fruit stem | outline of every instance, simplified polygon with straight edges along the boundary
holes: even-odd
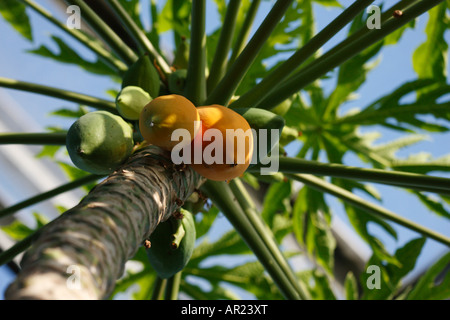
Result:
[[[201,189],[213,202],[218,208],[227,218],[264,267],[285,298],[295,300],[307,298],[300,294],[279,265],[275,263],[273,256],[270,250],[263,241],[253,225],[246,216],[239,204],[234,199],[234,195],[231,190],[229,185],[225,182],[220,182],[208,180],[202,185]]]
[[[287,78],[295,69],[301,65],[350,22],[374,0],[359,0],[354,2],[351,6],[346,9],[339,15],[321,31],[311,39],[303,46],[298,50],[287,60],[265,77],[262,81],[242,95],[239,99],[232,103],[231,108],[238,108],[251,105],[256,105],[274,88],[283,80]]]
[[[103,47],[101,43],[97,41],[93,41],[86,35],[78,29],[70,29],[64,24],[59,21],[50,13],[36,3],[32,0],[18,0],[20,1],[32,9],[57,27],[65,32],[77,40],[92,51],[97,54],[100,59],[120,74],[124,73],[127,69],[127,65],[118,59],[107,50]]]
[[[155,281],[153,285],[153,290],[151,298],[151,300],[163,300],[164,294],[165,289],[167,284],[167,279],[163,279],[158,276],[157,275]]]
[[[255,17],[260,5],[261,0],[253,0],[248,11],[245,14],[246,16],[242,26],[238,35],[234,46],[232,52],[231,56],[228,62],[228,66],[232,65],[240,54],[244,48],[251,31]]]
[[[420,174],[399,171],[353,167],[335,163],[323,163],[316,161],[302,159],[289,157],[279,157],[279,171],[286,174],[291,173],[305,173],[350,179],[361,180],[413,189],[448,194],[450,191],[450,179]],[[255,166],[248,170],[251,172],[259,169]]]
[[[167,280],[167,284],[166,286],[164,299],[167,300],[177,300],[178,298],[179,289],[181,280],[182,271],[178,272]]]
[[[205,73],[206,67],[206,33],[205,29],[206,9],[206,0],[192,0],[191,19],[191,38],[189,50],[189,59],[187,73],[185,92],[185,96],[196,106],[202,106],[206,98],[206,77]]]
[[[283,82],[268,94],[256,107],[265,109],[269,109],[273,108],[306,86],[356,55],[365,49],[381,40],[388,35],[422,14],[444,1],[442,0],[428,0],[426,1],[420,1],[404,10],[401,18],[392,18],[387,20],[382,24],[380,29],[371,29],[361,36],[346,45],[341,47],[338,45],[329,51],[330,54],[326,54],[319,58],[308,66],[302,69]],[[325,117],[330,110],[326,110]]]
[[[230,181],[229,185],[233,193],[248,219],[255,228],[262,240],[269,249],[273,256],[273,258],[296,288],[300,295],[306,297],[307,290],[301,286],[301,284],[296,277],[279,248],[273,236],[273,234],[269,227],[265,225],[265,223],[258,212],[256,206],[241,180],[237,178]]]
[[[374,215],[396,223],[430,238],[450,247],[450,239],[434,231],[424,227],[416,223],[404,218],[393,212],[375,204],[373,204],[359,197],[347,190],[325,181],[317,177],[307,174],[287,174],[286,176],[297,181],[304,183],[304,184],[321,192],[325,192],[335,196],[352,205]]]
[[[174,234],[173,232],[172,236],[171,249],[175,250],[178,249],[181,242],[185,235],[185,230],[182,224],[182,219],[176,219],[172,217],[170,220]]]
[[[47,145],[66,145],[66,132],[53,132],[51,133],[0,133],[0,144],[24,144]]]
[[[277,0],[277,1],[244,49],[218,84],[207,98],[205,105],[218,104],[226,106],[241,82],[248,70],[272,32],[278,24],[294,0]]]
[[[89,6],[85,1],[81,0],[67,0],[68,3],[73,4],[79,6],[82,13],[83,18],[90,26],[111,48],[127,65],[131,65],[135,61],[138,59],[138,58],[134,51],[128,46],[122,40]]]
[[[150,60],[155,60],[161,71],[165,77],[172,72],[171,71],[170,67],[165,60],[159,53],[155,48],[149,39],[143,31],[139,27],[120,3],[116,0],[109,0],[108,3],[118,16],[121,21],[130,34],[140,47],[141,51],[148,53],[152,59]]]
[[[241,4],[241,0],[230,0],[227,8],[218,43],[216,47],[207,82],[207,88],[208,92],[212,91],[217,84],[221,79],[226,72],[227,64],[227,59],[231,46],[235,30],[239,9]]]
[[[87,95],[66,90],[23,81],[12,79],[0,77],[0,87],[4,87],[12,89],[21,90],[45,95],[90,106],[100,110],[108,111],[114,114],[118,114],[116,108],[115,102],[106,100],[99,98]]]
[[[71,190],[85,185],[96,181],[104,177],[100,175],[89,174],[81,178],[77,179],[48,191],[27,199],[9,207],[0,210],[0,218],[16,212],[27,207],[46,200],[51,198],[60,194]]]

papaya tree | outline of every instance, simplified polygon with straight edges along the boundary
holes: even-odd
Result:
[[[129,291],[134,299],[177,299],[181,294],[192,299],[237,299],[236,287],[259,299],[437,299],[448,299],[449,275],[435,281],[450,261],[447,253],[406,289],[401,282],[414,268],[426,242],[440,243],[448,250],[450,238],[381,205],[382,197],[369,182],[404,190],[424,205],[419,209],[444,220],[449,218],[450,180],[443,175],[450,170],[449,157],[433,158],[420,152],[405,159],[396,156],[396,151],[424,140],[426,134],[445,134],[449,129],[450,114],[446,71],[448,50],[446,40],[448,0],[401,0],[372,7],[374,0],[356,0],[345,6],[335,0],[280,0],[269,2],[254,0],[208,1],[204,0],[151,2],[148,8],[139,0],[57,1],[62,8],[73,10],[69,20],[61,20],[35,0],[9,0],[0,2],[0,14],[20,34],[30,40],[33,31],[30,15],[43,17],[64,33],[66,37],[51,36],[59,51],[43,45],[29,53],[54,60],[56,69],[72,63],[97,76],[110,78],[116,86],[108,99],[45,85],[31,79],[0,78],[0,87],[48,96],[74,103],[79,108],[55,110],[54,115],[69,117],[73,124],[61,130],[31,133],[11,132],[0,133],[0,144],[41,144],[51,160],[57,151],[69,156],[65,166],[70,182],[0,210],[1,218],[67,191],[82,187],[86,194],[79,203],[48,223],[38,218],[37,229],[24,228],[20,221],[2,228],[18,242],[0,253],[1,265],[24,253],[19,273],[4,295],[8,299],[111,299]],[[234,125],[273,132],[259,152],[253,153],[254,163],[226,164],[237,176],[220,174],[223,167],[209,166],[209,175],[193,165],[175,162],[160,128],[190,124],[209,106],[214,106],[218,118],[233,114],[219,131]],[[355,112],[343,112],[375,67],[374,60],[389,46],[398,45],[405,33],[414,31],[417,18],[427,16],[425,42],[404,56],[412,60],[416,78],[400,84],[391,79],[393,89]],[[337,236],[332,229],[334,209],[329,196],[340,200],[353,229],[372,251],[367,270],[375,266],[382,275],[374,284],[370,273],[345,270],[342,293],[335,289]],[[418,236],[389,253],[381,237],[371,232],[373,224],[395,240],[400,225]],[[292,259],[300,253],[284,249],[283,243],[291,234],[313,267],[301,271],[293,267]],[[316,33],[315,5],[335,7],[339,13]],[[376,136],[361,130],[375,127],[403,134],[401,138],[375,145]],[[208,238],[221,215],[233,226],[213,242]],[[207,9],[217,11],[221,24],[211,32],[207,27]],[[143,110],[168,96],[177,96],[172,102],[143,116]],[[225,256],[236,260],[234,267],[207,262]],[[86,59],[77,51],[80,45],[95,55],[94,61]],[[346,162],[349,156],[357,156],[365,165],[351,167]],[[343,39],[322,53],[340,31],[347,33]],[[154,114],[170,119],[158,122]],[[133,262],[141,266],[137,269],[127,268]],[[167,48],[167,33],[174,44]],[[277,170],[268,171],[274,162]],[[300,146],[293,154],[291,146]]]

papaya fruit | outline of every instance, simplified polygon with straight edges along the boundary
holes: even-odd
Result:
[[[111,173],[130,156],[134,145],[133,136],[133,128],[124,120],[119,116],[106,111],[95,111],[83,115],[72,124],[67,133],[66,142],[66,146],[71,160],[78,168],[94,174],[107,174]]]
[[[138,60],[133,63],[125,73],[122,80],[122,89],[128,86],[137,86],[141,88],[145,91],[150,94],[151,97],[156,97],[159,95],[160,87],[160,80],[159,75],[150,58],[148,54],[143,54]]]
[[[268,110],[256,108],[237,108],[233,110],[243,116],[247,121],[252,129],[254,129],[256,134],[256,140],[258,143],[258,147],[254,151],[252,165],[260,163],[261,159],[264,159],[275,147],[277,142],[276,138],[272,143],[272,133],[271,129],[275,129],[278,130],[278,138],[280,138],[285,124],[284,118]],[[261,145],[266,140],[266,153],[261,153],[259,149]]]
[[[184,268],[191,257],[195,246],[196,232],[194,218],[189,210],[179,209],[183,216],[181,220],[171,217],[167,220],[159,224],[150,236],[149,239],[151,246],[145,250],[150,263],[157,273],[159,277],[165,279],[169,278]],[[181,239],[179,237],[183,234],[183,229],[181,233],[180,228],[184,229],[184,234]]]
[[[233,110],[216,104],[208,106],[201,106],[197,108],[201,122],[201,128],[199,133],[194,139],[192,145],[192,158],[191,165],[192,169],[206,178],[217,181],[221,181],[230,180],[243,174],[250,164],[253,152],[253,136],[250,125],[243,116]],[[197,155],[201,149],[201,162]]]
[[[144,107],[152,100],[150,94],[145,91],[140,87],[136,86],[125,86],[120,92],[116,98],[116,107],[120,115],[124,118],[130,120],[138,120],[141,112]]]
[[[139,129],[144,139],[149,143],[170,151],[175,145],[180,144],[189,145],[199,131],[200,125],[200,118],[196,107],[187,99],[181,95],[169,94],[171,95],[160,96],[154,99],[144,107],[140,114],[139,123]],[[177,129],[183,129],[187,130],[192,140],[180,142],[172,139],[172,133]]]
[[[283,116],[288,112],[292,104],[292,100],[290,97],[279,104],[275,107],[270,110],[272,112],[278,115]]]
[[[171,73],[168,78],[168,86],[171,93],[178,94],[183,94],[186,83],[187,71],[186,69],[180,69]]]

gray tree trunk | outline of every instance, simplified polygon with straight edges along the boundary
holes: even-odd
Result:
[[[6,299],[103,299],[108,297],[114,288],[115,282],[123,273],[125,262],[133,257],[139,247],[150,235],[159,223],[168,219],[201,183],[201,177],[188,167],[183,168],[175,167],[170,160],[170,154],[154,147],[148,147],[134,154],[123,166],[94,188],[79,204],[48,224],[29,250],[25,254],[21,264],[22,269],[15,281],[10,285],[5,294]]]

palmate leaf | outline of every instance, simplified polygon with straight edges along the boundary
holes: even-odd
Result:
[[[270,279],[270,278],[265,275],[263,266],[258,261],[251,261],[233,268],[229,268],[216,265],[211,267],[191,269],[187,266],[185,272],[195,276],[200,277],[206,280],[214,287],[220,287],[222,283],[228,283],[241,288],[255,295],[256,299],[283,299],[279,291]]]
[[[298,275],[302,282],[307,286],[308,290],[311,294],[312,300],[336,300],[336,297],[331,287],[329,278],[318,270],[314,268],[314,270],[301,271]]]
[[[324,199],[323,193],[314,190],[305,186],[299,192],[293,208],[293,229],[297,240],[301,246],[305,247],[307,251],[317,262],[322,267],[331,274],[333,273],[334,259],[334,250],[336,246],[336,241],[332,235],[330,223],[331,219],[329,209]]]
[[[279,213],[280,214],[290,211],[290,203],[291,187],[291,183],[283,181],[271,184],[264,198],[263,207],[261,215],[270,228],[272,228],[274,224],[275,215]]]
[[[202,242],[197,245],[188,264],[189,267],[193,267],[199,265],[204,259],[216,256],[227,254],[237,254],[241,255],[246,254],[251,254],[250,250],[239,235],[234,230],[230,230],[223,235],[220,239],[214,242],[210,242],[208,239],[204,239]]]
[[[337,123],[342,124],[375,125],[382,125],[393,129],[405,131],[411,131],[416,128],[432,131],[444,132],[448,130],[448,126],[443,125],[422,120],[417,116],[422,115],[430,115],[437,119],[441,119],[447,121],[450,119],[450,112],[449,103],[444,101],[436,102],[450,92],[450,86],[443,84],[436,85],[435,79],[417,79],[417,80],[406,82],[389,94],[372,103],[358,113],[345,116],[337,120]],[[421,92],[426,89],[426,93],[418,97],[415,102],[406,103],[402,103],[402,99],[406,99],[409,95],[419,91]]]
[[[92,62],[88,61],[82,57],[73,49],[62,39],[56,36],[52,35],[53,41],[57,44],[59,52],[55,52],[48,48],[47,46],[43,45],[38,48],[33,50],[29,50],[28,52],[52,59],[59,62],[76,65],[80,67],[89,72],[102,75],[106,75],[115,76],[117,75],[116,71],[103,62],[99,60]]]
[[[28,226],[19,220],[14,220],[11,224],[0,227],[1,230],[14,240],[19,241],[29,236],[37,230],[43,226],[48,223],[48,219],[43,215],[37,212],[33,212],[33,216],[35,224],[36,224],[34,228]]]
[[[420,254],[425,243],[425,238],[419,238],[410,241],[396,251],[394,255],[395,259],[399,263],[393,264],[388,261],[386,264],[376,254],[368,261],[367,266],[375,266],[380,268],[380,284],[379,289],[371,289],[366,284],[370,281],[371,273],[362,273],[361,279],[363,290],[363,299],[372,300],[377,300],[392,299],[397,293],[401,283],[401,279],[414,269],[417,259]]]
[[[358,284],[356,279],[353,273],[351,271],[347,273],[344,284],[345,290],[345,294],[346,300],[358,300]]]
[[[450,253],[447,253],[441,258],[432,266],[428,269],[426,273],[421,277],[417,283],[412,289],[407,296],[406,299],[411,300],[442,300],[450,298],[450,273],[444,271],[448,266],[450,262]],[[440,275],[443,275],[442,279],[438,279]]]
[[[158,16],[157,30],[159,35],[172,30],[175,36],[175,45],[177,45],[177,42],[182,36],[189,40],[190,36],[190,31],[189,31],[191,7],[191,1],[186,1],[168,0]]]
[[[446,82],[447,58],[448,45],[444,35],[444,34],[448,27],[447,23],[448,23],[446,15],[447,3],[443,1],[443,3],[428,11],[429,17],[425,31],[427,35],[427,40],[417,48],[413,55],[413,68],[420,78],[432,78],[439,82]]]
[[[422,152],[417,154],[411,155],[406,159],[397,159],[393,160],[391,165],[392,169],[401,171],[405,171],[424,174],[434,171],[439,171],[446,172],[450,171],[450,154],[437,158],[433,158],[431,154],[424,152]]]
[[[430,196],[414,190],[410,190],[427,208],[435,213],[440,216],[450,219],[450,212],[445,208],[444,203],[443,203],[434,197]]]
[[[32,34],[32,30],[30,22],[28,16],[26,12],[26,6],[18,1],[0,1],[0,13],[7,22],[11,24],[11,26],[25,38],[31,41],[33,40]]]

